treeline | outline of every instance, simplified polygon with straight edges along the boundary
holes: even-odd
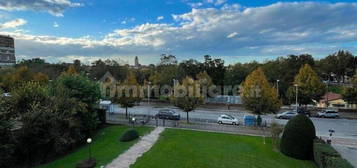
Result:
[[[341,82],[345,82],[346,78],[354,75],[357,64],[357,57],[350,52],[341,50],[324,58],[317,60],[308,54],[296,55],[290,55],[261,63],[255,61],[247,63],[238,63],[226,66],[224,60],[220,59],[215,59],[208,55],[204,56],[203,62],[193,59],[185,60],[177,64],[176,56],[170,55],[162,55],[159,63],[155,65],[151,64],[147,66],[139,68],[134,68],[127,65],[122,65],[113,60],[98,60],[89,65],[83,65],[79,60],[75,60],[72,64],[65,63],[55,64],[46,63],[45,61],[40,59],[24,60],[15,66],[18,67],[28,67],[29,71],[33,73],[39,73],[47,75],[50,81],[56,78],[71,65],[75,66],[76,71],[80,72],[87,76],[93,80],[99,80],[108,70],[118,81],[124,81],[130,71],[134,74],[139,85],[143,85],[148,81],[156,85],[173,85],[174,80],[181,81],[187,76],[194,78],[201,72],[206,72],[211,78],[214,85],[240,85],[250,73],[259,67],[262,68],[269,82],[275,85],[278,81],[279,89],[279,96],[283,98],[284,104],[288,103],[288,89],[292,84],[296,75],[301,67],[306,64],[310,65],[322,81]],[[0,85],[5,91],[9,89],[9,84],[4,83],[4,79],[0,79]]]

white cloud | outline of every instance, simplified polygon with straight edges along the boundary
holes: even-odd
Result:
[[[229,34],[228,33],[227,38],[232,38],[237,36],[239,34],[236,32],[234,32]]]
[[[353,52],[357,52],[357,47],[346,47],[342,44],[357,42],[357,3],[344,3],[294,2],[292,3],[277,3],[267,6],[252,8],[243,8],[231,5],[220,8],[193,9],[189,12],[173,16],[176,23],[159,24],[147,23],[124,29],[118,29],[108,34],[104,38],[95,40],[90,37],[72,38],[48,36],[36,36],[21,32],[11,33],[17,40],[17,54],[36,57],[40,56],[57,60],[61,57],[68,58],[73,55],[94,58],[110,56],[125,56],[138,55],[147,57],[146,61],[165,52],[173,53],[179,57],[183,55],[187,57],[208,54],[223,56],[251,56],[255,55],[266,56],[280,56],[290,54],[311,52],[311,54],[321,55],[339,49],[349,49]],[[0,32],[0,34],[9,34],[9,32]]]
[[[0,23],[0,29],[6,29],[15,28],[23,25],[27,23],[27,21],[23,19],[14,19],[16,20],[7,21],[9,22]]]
[[[158,16],[157,19],[157,21],[159,21],[165,18],[163,17],[165,16]]]
[[[81,4],[79,3],[75,3],[70,0],[1,0],[0,3],[0,9],[8,11],[22,11],[26,10],[37,11],[44,11],[49,13],[55,16],[63,16],[63,12],[68,8],[71,8],[81,6]]]
[[[54,22],[53,25],[54,28],[58,28],[60,25],[56,22]]]

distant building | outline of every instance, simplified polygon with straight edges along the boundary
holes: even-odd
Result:
[[[111,94],[113,94],[112,91],[113,91],[112,88],[114,86],[117,84],[117,81],[115,77],[108,71],[109,72],[106,72],[102,78],[98,81],[100,85],[100,89],[103,97],[110,98]]]
[[[8,36],[0,35],[0,68],[3,67],[11,66],[15,65],[16,61],[15,55],[14,40],[12,37]]]
[[[342,95],[340,94],[329,92],[328,92],[321,98],[317,105],[319,107],[325,108],[327,107],[344,108],[356,108],[357,106],[357,105],[349,104],[345,101],[343,99]]]
[[[139,61],[137,55],[135,58],[135,65],[133,66],[137,67],[140,67]]]

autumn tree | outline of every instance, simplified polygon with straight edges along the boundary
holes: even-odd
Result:
[[[349,103],[350,104],[357,104],[357,69],[354,71],[356,72],[352,79],[351,80],[352,87],[348,87],[344,88],[343,95],[343,99]]]
[[[128,108],[134,107],[136,103],[140,102],[141,101],[140,92],[140,87],[137,82],[135,75],[131,72],[129,72],[129,73],[126,80],[124,82],[119,85],[118,89],[115,94],[113,98],[113,100],[115,103],[119,103],[121,107],[125,108],[126,112],[125,113],[127,119],[128,117]]]
[[[186,112],[186,118],[188,124],[189,122],[189,113],[196,109],[198,106],[204,102],[204,97],[201,93],[200,89],[200,85],[198,81],[196,81],[190,77],[185,77],[187,78],[183,79],[182,84],[179,84],[174,87],[174,93],[171,97],[171,102],[177,107]]]
[[[299,73],[295,76],[294,83],[294,84],[298,86],[298,100],[299,104],[307,105],[313,102],[313,100],[318,101],[324,94],[326,90],[325,86],[317,74],[311,67],[310,65],[306,64],[300,68]],[[288,93],[291,100],[295,100],[296,90],[295,86],[290,86]]]
[[[243,102],[243,103],[247,109],[251,110],[254,114],[258,114],[259,115],[265,113],[275,113],[279,110],[281,106],[281,102],[279,99],[275,88],[271,87],[262,69],[263,68],[258,68],[248,75],[243,83],[242,88],[241,95]]]

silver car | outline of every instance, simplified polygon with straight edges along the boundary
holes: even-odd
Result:
[[[317,115],[318,117],[325,118],[339,118],[339,115],[337,111],[333,110],[326,110],[322,112],[318,112]]]
[[[290,119],[296,116],[297,114],[298,116],[298,113],[294,111],[289,111],[285,112],[277,114],[276,118],[277,117],[279,119]]]
[[[238,119],[230,115],[222,115],[218,118],[217,122],[220,124],[227,124],[238,125],[239,123],[238,124]]]

